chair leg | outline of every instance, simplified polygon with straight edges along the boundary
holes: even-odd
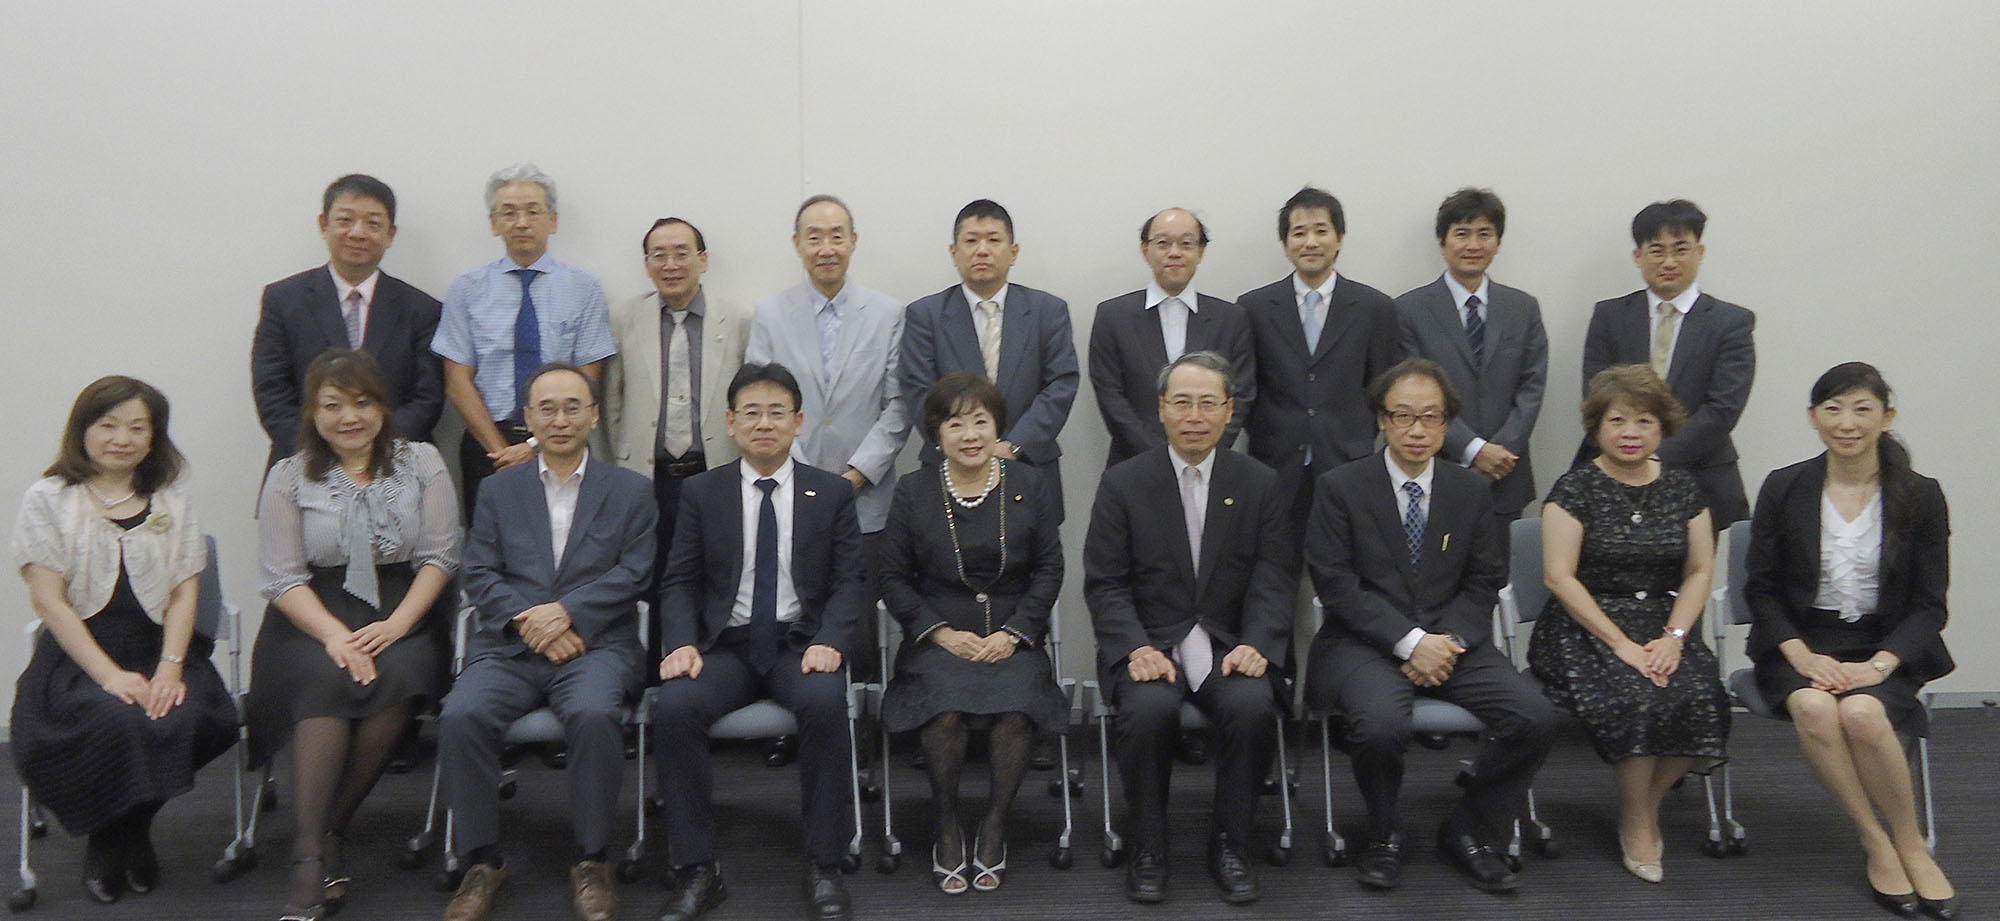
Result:
[[[647,831],[646,803],[647,799],[647,727],[645,721],[636,721],[635,736],[637,768],[635,814],[635,839],[626,852],[626,859],[617,867],[617,875],[620,881],[628,883],[636,882],[640,877],[641,863],[645,850]]]
[[[1929,850],[1935,853],[1937,845],[1937,836],[1931,770],[1927,737],[1920,737],[1918,741],[1919,761],[1919,770],[1923,794],[1923,810],[1926,829],[1926,840]]]
[[[425,854],[435,841],[440,791],[442,759],[436,759],[423,825],[419,832],[407,840],[405,853],[399,857],[398,864],[405,869],[414,869],[422,865]]]
[[[899,867],[902,845],[893,830],[893,802],[890,734],[885,730],[880,733],[880,767],[882,830],[882,852],[877,864],[877,871],[881,873],[892,873]],[[885,649],[884,662],[888,661]],[[879,709],[879,695],[876,700]]]
[[[1320,749],[1322,757],[1322,789],[1324,802],[1323,861],[1329,867],[1345,866],[1349,859],[1348,846],[1335,827],[1331,786],[1332,766],[1329,718],[1323,716],[1318,720],[1320,735]]]
[[[23,911],[33,906],[36,898],[37,878],[30,864],[31,839],[35,837],[32,831],[34,806],[27,787],[23,784],[20,789],[19,868],[20,888],[9,898],[9,908],[14,911]]]
[[[1100,705],[1093,708],[1098,711],[1096,720],[1100,759],[1100,777],[1102,825],[1104,844],[1100,854],[1100,863],[1107,868],[1118,866],[1126,858],[1123,841],[1116,831],[1112,814],[1110,768],[1112,758],[1110,750],[1108,724],[1111,717],[1108,708]]]
[[[1072,786],[1069,781],[1070,774],[1067,725],[1058,736],[1058,751],[1063,807],[1063,826],[1056,845],[1050,856],[1051,867],[1061,870],[1068,870],[1073,864],[1072,840],[1074,826]]]
[[[853,832],[848,845],[847,856],[843,859],[842,870],[846,873],[852,873],[859,869],[862,848],[864,818],[862,808],[858,743],[859,697],[854,684],[849,684],[847,695],[847,731],[849,736],[850,776],[850,790],[853,813]]]
[[[1283,866],[1289,863],[1292,851],[1294,830],[1292,809],[1290,765],[1285,737],[1287,727],[1283,715],[1278,713],[1275,717],[1277,724],[1276,736],[1278,781],[1283,817],[1283,824],[1278,843],[1271,856],[1273,865]]]

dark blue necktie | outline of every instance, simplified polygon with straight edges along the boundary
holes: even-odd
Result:
[[[1480,314],[1481,302],[1477,295],[1468,296],[1466,304],[1467,312],[1465,329],[1475,367],[1483,367],[1485,347],[1484,338],[1484,321]]]
[[[541,364],[541,341],[538,315],[532,298],[531,285],[539,270],[524,268],[509,270],[518,277],[521,285],[521,302],[514,329],[514,376],[516,413],[525,405],[528,397],[528,384]]]
[[[1423,488],[1414,480],[1403,482],[1402,487],[1410,497],[1409,505],[1404,517],[1404,524],[1412,568],[1418,567],[1421,561],[1426,525],[1426,518],[1421,503],[1424,492]]]
[[[778,526],[772,493],[778,483],[772,478],[760,478],[754,483],[763,493],[758,518],[753,579],[753,594],[751,608],[749,662],[757,674],[768,674],[776,664],[780,637],[776,616],[778,569]]]

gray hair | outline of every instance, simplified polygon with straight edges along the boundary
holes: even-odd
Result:
[[[854,220],[851,209],[845,202],[836,196],[829,194],[816,194],[806,199],[795,212],[794,227],[795,233],[800,230],[799,223],[803,216],[803,212],[814,205],[824,203],[830,203],[840,207],[847,219],[850,232],[854,231]]]
[[[1157,378],[1157,396],[1164,399],[1166,395],[1170,377],[1175,369],[1185,366],[1195,366],[1216,372],[1222,376],[1225,399],[1233,399],[1236,395],[1235,367],[1227,357],[1213,350],[1198,350],[1185,353],[1162,368]]]
[[[485,187],[484,200],[489,212],[495,210],[497,194],[505,186],[514,183],[529,183],[538,185],[543,189],[550,211],[557,211],[557,193],[555,181],[532,163],[522,162],[496,171],[488,179]]]

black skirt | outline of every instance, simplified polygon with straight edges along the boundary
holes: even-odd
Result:
[[[261,766],[286,743],[297,721],[318,717],[364,719],[401,702],[438,700],[444,679],[444,638],[449,632],[437,626],[435,610],[419,620],[410,632],[375,657],[377,680],[366,686],[357,683],[327,655],[321,643],[299,629],[274,605],[268,607],[254,647],[247,711],[251,766]],[[332,614],[352,630],[383,618],[400,604],[414,580],[414,568],[408,563],[377,566],[381,612],[343,590],[346,567],[314,567],[309,585]],[[453,597],[447,590],[439,598]]]
[[[148,718],[142,706],[125,703],[105,692],[45,629],[40,635],[30,664],[19,678],[11,716],[12,752],[16,768],[35,800],[75,836],[92,833],[142,805],[163,802],[193,788],[195,771],[230,749],[237,737],[236,706],[210,658],[214,643],[198,635],[192,640],[183,669],[187,700],[157,721]],[[163,628],[147,616],[121,571],[118,588],[104,610],[83,621],[97,643],[121,668],[151,676],[162,652]]]
[[[881,717],[884,728],[894,733],[918,728],[942,712],[994,715],[1021,711],[1043,732],[1063,732],[1068,725],[1069,703],[1054,680],[1050,658],[1043,649],[1020,647],[1008,658],[988,664],[963,659],[927,639],[903,646],[897,655],[893,677],[884,694]]]
[[[1866,661],[1881,649],[1879,636],[1865,617],[1852,625],[1840,619],[1837,612],[1814,610],[1795,620],[1801,624],[1802,639],[1812,651],[1846,662]],[[1917,698],[1924,684],[1901,667],[1878,684],[1835,696],[1867,695],[1879,699],[1890,722],[1907,745],[1928,733],[1927,713]],[[1787,703],[1790,694],[1811,686],[1811,681],[1799,673],[1781,653],[1774,652],[1754,662],[1755,685],[1777,715],[1788,718]]]

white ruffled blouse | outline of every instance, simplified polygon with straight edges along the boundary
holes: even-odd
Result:
[[[1820,582],[1813,606],[1818,609],[1837,611],[1844,622],[1853,623],[1876,610],[1879,592],[1879,572],[1883,537],[1881,497],[1879,491],[1853,521],[1844,520],[1829,497],[1822,494],[1820,556]]]

